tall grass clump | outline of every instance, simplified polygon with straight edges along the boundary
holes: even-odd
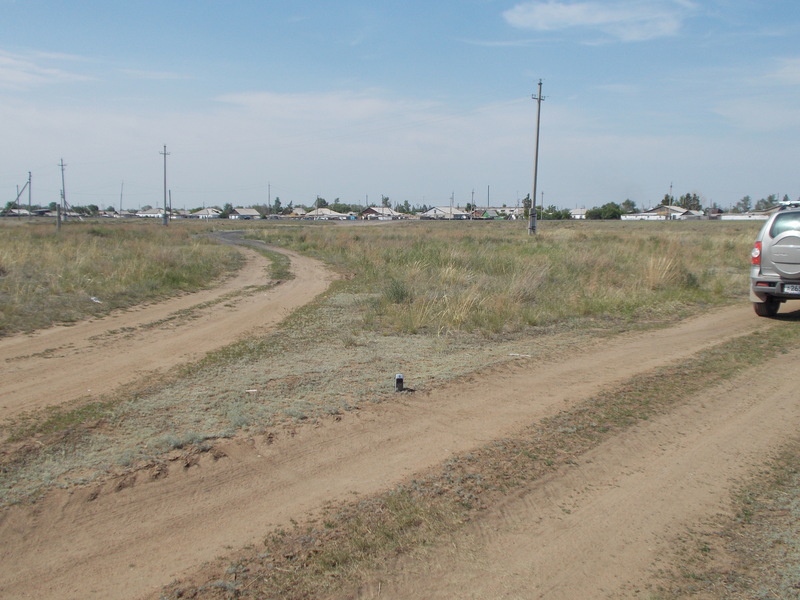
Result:
[[[608,320],[667,319],[692,306],[722,303],[746,295],[748,270],[747,256],[758,224],[711,222],[680,223],[594,222],[546,223],[537,236],[528,236],[524,226],[513,222],[408,222],[363,227],[315,224],[288,227],[272,226],[253,234],[268,242],[302,249],[353,273],[352,288],[372,296],[365,309],[365,322],[389,332],[422,333],[478,332],[489,335],[517,332],[531,326]]]
[[[168,228],[142,223],[97,225],[88,223],[64,224],[59,233],[52,225],[0,226],[0,335],[43,327],[60,322],[68,322],[177,293],[202,288],[221,275],[239,267],[241,259],[235,249],[214,243],[184,227],[175,225]]]

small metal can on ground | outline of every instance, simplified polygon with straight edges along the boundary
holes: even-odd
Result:
[[[395,377],[395,391],[398,392],[404,391],[404,379],[402,374],[396,374]]]

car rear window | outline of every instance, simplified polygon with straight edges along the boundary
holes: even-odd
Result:
[[[773,238],[787,231],[800,231],[800,214],[796,213],[784,213],[776,216],[770,230],[770,236]]]

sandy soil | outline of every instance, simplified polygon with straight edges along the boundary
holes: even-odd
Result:
[[[259,440],[229,440],[198,460],[174,461],[167,474],[159,470],[95,487],[53,492],[32,507],[13,507],[0,516],[0,598],[157,598],[161,586],[198,570],[204,562],[260,540],[274,526],[285,525],[328,502],[381,491],[454,455],[505,435],[644,370],[669,363],[736,336],[773,325],[754,316],[749,306],[722,309],[662,330],[607,340],[558,362],[534,364],[521,360],[473,381],[404,397],[402,401],[377,405],[267,443]],[[406,598],[634,598],[663,546],[682,525],[725,509],[725,491],[798,427],[800,408],[794,399],[800,375],[789,366],[795,355],[775,359],[787,378],[749,377],[712,392],[687,407],[643,425],[596,449],[579,465],[563,470],[497,507],[433,561],[401,565],[395,582],[364,591],[365,597]],[[310,265],[307,273],[299,272],[295,287],[322,286],[329,279]],[[140,333],[145,352],[156,352],[171,341],[148,329]],[[75,337],[69,348],[91,348],[89,340]],[[59,380],[58,363],[48,362],[54,382]],[[46,360],[35,356],[17,361],[21,370],[28,360]]]
[[[74,325],[54,327],[31,334],[0,339],[0,374],[3,390],[0,399],[0,420],[20,413],[75,400],[87,394],[95,395],[110,391],[152,372],[165,371],[174,366],[201,357],[210,351],[233,342],[247,334],[265,330],[276,325],[294,309],[310,301],[327,288],[333,277],[321,263],[289,251],[280,250],[290,256],[295,277],[269,289],[263,289],[270,281],[268,273],[270,261],[257,252],[243,248],[247,263],[236,275],[213,289],[186,295],[166,302],[138,307],[103,318]],[[222,241],[228,241],[232,236],[229,232]],[[241,292],[228,298],[234,292]]]
[[[669,569],[676,542],[689,531],[718,514],[731,514],[731,488],[756,469],[789,438],[797,435],[800,412],[796,391],[800,378],[794,366],[800,358],[800,351],[776,358],[769,367],[789,376],[776,378],[772,371],[751,372],[718,388],[693,398],[692,402],[667,415],[635,427],[585,455],[579,464],[568,466],[492,508],[464,532],[419,558],[396,565],[388,583],[385,579],[362,590],[358,598],[449,599],[527,599],[572,600],[576,598],[652,598],[657,589],[650,585],[661,569]]]

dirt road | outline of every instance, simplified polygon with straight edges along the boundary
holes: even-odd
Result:
[[[248,333],[267,330],[275,325],[296,308],[310,301],[327,288],[333,276],[321,263],[289,251],[282,251],[290,256],[295,277],[267,290],[270,261],[254,250],[242,248],[247,263],[236,275],[211,290],[185,295],[166,302],[142,306],[107,317],[70,326],[54,327],[31,334],[0,339],[0,376],[2,380],[2,395],[0,399],[0,420],[20,413],[71,401],[88,394],[95,395],[110,391],[151,372],[164,371],[176,365],[201,357],[210,351],[235,341]]]
[[[160,587],[197,569],[205,562],[259,540],[272,527],[289,523],[328,502],[381,491],[456,454],[506,435],[644,370],[671,363],[733,337],[771,325],[744,306],[719,310],[662,330],[602,341],[561,362],[530,364],[520,361],[465,385],[409,396],[402,401],[373,406],[316,428],[306,427],[269,445],[250,440],[227,440],[195,464],[174,465],[167,474],[142,472],[127,481],[53,492],[32,506],[14,506],[0,514],[0,598],[123,599],[157,597]],[[428,598],[596,598],[635,597],[634,586],[644,578],[671,535],[682,526],[724,509],[725,490],[798,428],[800,407],[793,397],[800,378],[790,366],[796,355],[777,358],[775,366],[789,375],[776,382],[767,373],[733,382],[668,415],[639,426],[592,451],[580,465],[569,467],[495,508],[455,542],[454,550],[437,553],[434,561],[404,564],[389,587],[366,591],[367,597]],[[85,324],[2,340],[3,390],[0,414],[7,416],[121,385],[138,375],[196,357],[253,330],[266,328],[325,289],[332,276],[318,263],[290,253],[296,278],[267,291],[254,287],[266,283],[265,260],[250,251],[244,271],[219,288]],[[227,319],[208,318],[224,296]]]
[[[800,413],[796,392],[800,379],[795,368],[800,351],[774,359],[769,368],[789,376],[776,378],[773,371],[752,372],[697,397],[674,412],[635,427],[583,456],[579,464],[567,466],[490,510],[448,545],[438,546],[422,558],[396,566],[394,579],[366,589],[360,598],[447,599],[523,599],[572,600],[576,598],[651,598],[657,591],[647,585],[660,570],[668,568],[672,551],[681,537],[718,514],[730,513],[730,490],[749,473],[763,468],[763,462],[786,440],[797,435]]]
[[[664,329],[605,341],[556,363],[530,365],[521,361],[469,384],[408,397],[404,402],[377,405],[316,428],[307,427],[272,444],[232,440],[218,445],[217,460],[208,455],[191,467],[174,465],[166,478],[140,473],[135,481],[109,482],[103,487],[55,491],[32,507],[13,507],[0,516],[0,598],[94,598],[113,599],[157,597],[160,586],[194,571],[204,562],[261,539],[268,530],[329,502],[381,491],[458,453],[516,431],[522,426],[563,409],[609,385],[656,366],[668,364],[730,338],[771,325],[745,306],[723,309]],[[597,449],[579,465],[556,474],[495,510],[457,543],[457,552],[441,554],[425,568],[410,563],[399,575],[392,593],[383,588],[381,597],[572,598],[623,597],[658,555],[659,547],[680,524],[720,509],[723,491],[798,427],[800,408],[792,398],[800,377],[793,375],[779,383],[744,378],[670,415],[638,427]],[[164,341],[149,341],[150,330],[140,332],[154,353]],[[76,338],[70,348],[90,346],[89,340]],[[310,285],[300,272],[296,286]]]

